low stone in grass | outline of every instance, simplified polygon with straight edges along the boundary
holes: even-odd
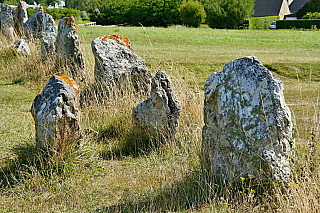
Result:
[[[284,85],[280,79],[272,75],[255,56],[251,56],[232,61],[224,65],[223,71],[216,73],[212,73],[207,80],[204,88],[205,96],[204,112],[203,145],[202,149],[204,162],[207,169],[215,175],[228,179],[241,176],[245,177],[249,174],[253,175],[258,178],[270,178],[274,180],[287,180],[290,175],[292,167],[290,160],[294,146],[294,140],[292,136],[292,130],[293,126],[291,118],[291,113],[285,102],[284,93]]]
[[[29,47],[27,43],[24,39],[19,39],[21,40],[16,40],[18,41],[14,42],[14,46],[17,50],[17,51],[27,55],[30,55],[31,54],[30,51]]]
[[[55,24],[54,20],[52,16],[48,14],[45,14],[44,18],[43,16],[42,26],[42,30],[40,34],[41,38],[41,56],[43,60],[45,60],[56,53],[56,44],[58,29]]]
[[[78,78],[82,79],[85,78],[85,66],[82,52],[81,47],[81,40],[78,34],[78,29],[75,23],[74,17],[73,16],[69,17],[62,18],[59,22],[57,40],[57,59],[58,63],[62,66],[69,67],[72,75],[74,78]]]
[[[93,52],[95,57],[95,67],[94,74],[96,82],[107,86],[111,90],[120,88],[130,84],[130,82],[136,91],[141,91],[148,92],[150,88],[151,80],[151,72],[147,69],[146,62],[139,56],[133,53],[129,39],[121,35],[112,35],[108,36],[101,36],[97,38],[91,43]]]
[[[138,128],[149,131],[153,134],[161,136],[161,138],[167,138],[172,137],[175,133],[178,127],[181,110],[181,106],[175,95],[172,87],[168,77],[164,71],[158,71],[156,75],[152,80],[151,91],[151,97],[146,100],[142,102],[134,108],[132,114],[134,123]]]
[[[81,139],[80,114],[79,107],[79,88],[71,78],[64,76],[52,76],[40,95],[37,95],[33,102],[31,110],[32,115],[35,121],[36,137],[37,145],[44,149],[54,149],[59,151],[63,151],[78,144]]]
[[[1,4],[1,32],[5,35],[9,37],[12,37],[14,34],[14,24],[15,26],[14,19],[13,11],[14,9],[9,5],[5,4]]]

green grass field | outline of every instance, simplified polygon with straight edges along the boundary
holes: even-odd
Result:
[[[35,146],[34,122],[30,112],[32,101],[41,91],[52,74],[66,74],[68,71],[55,69],[54,62],[42,63],[39,54],[39,42],[30,43],[33,55],[25,57],[10,50],[13,40],[0,39],[0,212],[209,212],[316,212],[320,210],[319,145],[320,40],[319,31],[306,31],[284,30],[269,31],[193,29],[126,27],[79,27],[89,80],[85,83],[79,83],[84,92],[86,85],[93,83],[94,58],[91,49],[91,41],[100,35],[121,34],[130,39],[135,53],[143,57],[154,74],[160,68],[170,76],[183,110],[176,139],[160,146],[142,135],[137,134],[132,125],[131,118],[131,108],[147,97],[138,97],[130,93],[121,98],[99,102],[89,102],[82,110],[82,128],[85,137],[82,146],[74,152],[48,157]],[[231,183],[222,183],[207,176],[200,165],[201,133],[203,125],[203,87],[206,80],[212,72],[221,71],[224,64],[232,60],[254,54],[262,63],[285,83],[285,92],[286,102],[294,115],[296,146],[295,166],[291,182],[286,184],[272,183],[263,183],[256,180],[248,180],[242,185]]]

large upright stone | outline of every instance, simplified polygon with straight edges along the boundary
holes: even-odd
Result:
[[[51,148],[62,151],[79,143],[81,138],[80,123],[79,100],[79,88],[71,78],[64,76],[52,76],[40,95],[37,95],[33,103],[31,110],[32,115],[35,121],[36,137],[37,145],[45,149]]]
[[[57,40],[57,59],[59,64],[63,66],[70,67],[71,72],[74,77],[78,77],[83,78],[85,77],[85,66],[82,52],[81,47],[81,40],[78,34],[78,29],[75,23],[73,15],[69,17],[62,18],[59,22]]]
[[[14,23],[13,8],[9,5],[5,4],[1,4],[1,32],[7,36],[9,36],[10,37],[14,35]]]
[[[45,60],[56,53],[56,44],[58,29],[55,24],[54,20],[52,16],[48,14],[45,14],[42,21],[42,30],[40,34],[41,38],[41,56],[43,60]]]
[[[111,89],[116,86],[120,87],[131,82],[136,90],[148,91],[150,87],[151,79],[151,72],[147,69],[146,62],[139,56],[132,52],[130,41],[125,37],[121,35],[112,35],[110,36],[101,36],[97,38],[91,43],[93,52],[95,57],[95,68],[94,73],[96,81],[103,84],[107,86]]]
[[[36,10],[36,12],[31,15],[27,21],[23,25],[24,34],[30,39],[34,39],[39,37],[39,34],[42,30],[42,22],[45,15],[44,9],[41,6],[40,8]]]
[[[23,30],[22,25],[26,23],[28,19],[27,8],[27,3],[24,1],[19,1],[18,4],[14,18],[15,24],[15,30],[18,35],[23,35]]]
[[[224,65],[223,71],[218,73],[212,73],[207,80],[204,88],[205,96],[204,117],[205,125],[203,129],[203,158],[207,169],[215,175],[222,177],[226,179],[242,176],[244,177],[250,174],[260,178],[272,178],[276,180],[285,180],[289,177],[291,169],[290,160],[292,148],[294,147],[294,140],[292,137],[292,131],[293,125],[291,119],[291,113],[285,102],[283,91],[284,91],[284,85],[280,79],[273,76],[271,72],[266,69],[256,57],[251,56],[232,61]]]
[[[141,129],[145,129],[150,131],[153,133],[159,134],[167,138],[173,135],[176,131],[178,127],[178,122],[180,115],[181,110],[181,106],[175,95],[172,87],[168,77],[164,71],[158,71],[156,75],[152,80],[151,97],[148,99],[142,102],[134,108],[132,113],[133,119],[134,124]]]

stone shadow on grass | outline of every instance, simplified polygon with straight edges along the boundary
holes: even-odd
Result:
[[[122,201],[119,205],[107,206],[103,206],[95,210],[95,212],[163,212],[179,212],[185,210],[196,210],[201,208],[205,205],[209,203],[216,198],[218,194],[221,194],[222,184],[217,181],[213,183],[209,176],[202,172],[196,171],[188,175],[181,181],[176,182],[169,187],[153,193],[142,198],[138,201],[134,201],[129,199]]]
[[[110,146],[109,149],[105,149],[99,153],[101,157],[106,160],[116,159],[120,159],[126,156],[137,157],[148,154],[152,151],[157,149],[161,146],[161,142],[155,138],[151,136],[145,131],[133,128],[128,130],[124,132],[120,132],[119,129],[111,125],[102,132],[102,134],[107,135],[107,139],[109,138],[116,139],[117,142],[116,145]]]
[[[267,198],[261,198],[272,187],[269,182],[263,183],[254,183],[247,180],[243,182],[240,181],[226,182],[222,179],[217,177],[213,177],[206,171],[200,170],[202,171],[194,171],[189,174],[180,181],[175,182],[169,187],[154,191],[140,198],[136,199],[129,198],[119,202],[119,205],[101,206],[93,211],[98,213],[107,212],[113,213],[120,212],[166,212],[197,211],[212,207],[218,212],[228,210],[232,211],[249,212],[255,211],[258,205],[264,205]],[[255,195],[250,197],[251,190],[255,191]]]
[[[1,160],[0,169],[0,188],[9,187],[13,187],[21,181],[31,178],[36,174],[44,177],[48,177],[54,174],[62,174],[64,170],[64,165],[59,163],[59,159],[58,161],[57,158],[53,158],[48,151],[43,150],[31,143],[26,143],[26,144],[15,146],[12,150],[14,154],[10,157],[6,157]]]

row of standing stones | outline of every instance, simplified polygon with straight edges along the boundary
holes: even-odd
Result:
[[[204,87],[205,98],[202,155],[205,168],[214,175],[228,180],[235,177],[253,175],[258,178],[269,178],[279,181],[288,180],[293,166],[294,149],[293,126],[290,111],[285,102],[284,95],[284,85],[280,79],[272,75],[255,56],[251,56],[232,61],[226,64],[221,72],[211,74]],[[95,66],[94,73],[96,82],[105,86],[101,87],[109,93],[117,90],[130,82],[136,92],[141,91],[149,92],[151,87],[150,97],[133,108],[132,115],[135,126],[148,132],[166,137],[173,137],[178,128],[180,114],[182,109],[167,75],[162,71],[158,71],[154,78],[148,69],[144,60],[133,52],[130,42],[127,38],[121,35],[113,35],[96,38],[91,44],[95,59]],[[37,144],[44,149],[53,148],[57,150],[62,150],[66,147],[80,143],[82,139],[79,104],[79,95],[80,89],[73,79],[65,76],[53,76],[40,94],[35,97],[31,110],[35,123]],[[63,63],[70,68],[73,77],[85,76],[85,68],[76,26],[73,17],[67,17],[60,20],[58,30],[50,15],[44,13],[42,7],[28,19],[25,15],[24,2],[20,1],[18,8],[12,17],[18,17],[15,26],[9,20],[7,5],[1,4],[1,29],[4,34],[13,31],[8,25],[22,28],[25,35],[29,38],[41,37],[41,52],[44,59],[49,55],[56,54],[58,62]]]

